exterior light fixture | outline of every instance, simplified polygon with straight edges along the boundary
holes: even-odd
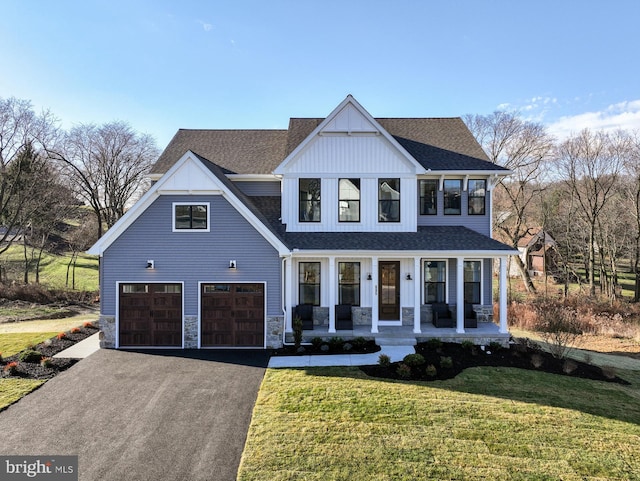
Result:
[[[409,272],[406,276],[406,280],[412,280],[411,274]]]
[[[367,277],[367,280],[372,280],[372,275],[370,272]]]
[[[147,260],[146,269],[153,270],[151,269],[155,269],[155,264],[154,260]]]
[[[236,260],[230,260],[229,263],[229,269],[236,269],[237,267],[237,265]]]

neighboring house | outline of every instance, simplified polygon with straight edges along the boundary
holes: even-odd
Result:
[[[558,265],[558,257],[556,249],[557,244],[551,235],[540,228],[534,228],[532,232],[521,239],[518,244],[519,255],[530,276],[541,276],[546,273],[556,273]],[[509,271],[509,275],[513,277],[521,276],[519,270],[515,263],[511,263]]]
[[[291,336],[293,316],[308,317],[305,338],[320,336],[380,336],[393,330],[414,337],[445,337],[508,340],[506,313],[506,260],[516,251],[491,238],[491,192],[500,177],[511,172],[490,162],[460,118],[374,118],[350,95],[325,119],[291,118],[288,130],[179,130],[152,169],[153,186],[88,252],[100,255],[102,347],[152,346],[187,348],[222,347],[278,347]],[[499,325],[488,322],[493,314],[492,261],[500,259]],[[452,310],[451,326],[437,329],[432,322],[436,307]],[[466,323],[469,315],[479,321],[476,328]]]

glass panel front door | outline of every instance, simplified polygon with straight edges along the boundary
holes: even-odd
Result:
[[[400,320],[400,265],[399,261],[381,261],[379,264],[379,285],[380,289],[379,296],[379,320]]]

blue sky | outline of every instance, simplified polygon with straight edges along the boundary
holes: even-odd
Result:
[[[153,135],[162,149],[179,128],[286,128],[289,117],[326,117],[350,92],[375,117],[444,117],[490,113],[497,109],[518,110],[527,118],[545,123],[559,137],[586,127],[640,129],[640,3],[636,0],[437,1],[399,0],[260,0],[205,1],[201,0],[103,0],[89,1],[4,0],[0,5],[0,96],[30,99],[36,109],[49,108],[67,128],[79,123],[125,120],[137,130]]]

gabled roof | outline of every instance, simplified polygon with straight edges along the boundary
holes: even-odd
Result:
[[[158,176],[168,170],[188,149],[220,166],[226,174],[270,174],[326,121],[328,118],[291,118],[287,130],[199,130],[181,129],[176,133],[151,170],[151,174]],[[490,162],[488,158],[461,118],[373,118],[367,114],[373,122],[382,128],[401,151],[405,151],[424,169],[434,171],[480,171],[493,172],[499,175],[510,173],[507,169]],[[360,106],[350,95],[340,105],[348,101]]]

